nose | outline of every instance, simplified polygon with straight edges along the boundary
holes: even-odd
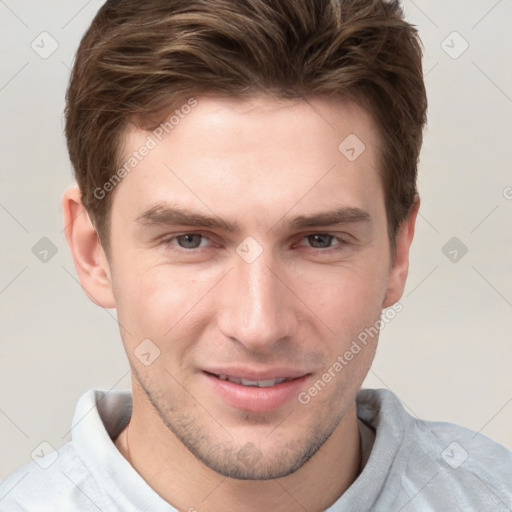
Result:
[[[218,325],[224,335],[239,342],[251,351],[260,351],[271,350],[274,345],[288,338],[292,338],[296,335],[298,325],[296,308],[299,301],[294,294],[293,289],[287,282],[290,278],[289,274],[272,258],[270,250],[264,250],[253,262],[246,261],[236,253],[233,258],[233,267],[221,284],[218,315]]]

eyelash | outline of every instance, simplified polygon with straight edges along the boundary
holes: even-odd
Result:
[[[334,240],[338,240],[338,244],[331,248],[320,248],[308,247],[315,252],[321,253],[326,255],[338,252],[344,249],[350,243],[346,240],[333,234],[325,232],[314,232],[303,235],[300,240],[306,239],[311,236],[318,235],[323,235],[332,237],[331,243]],[[202,237],[213,242],[205,233],[201,232],[182,232],[184,233],[169,235],[161,239],[161,243],[167,246],[173,246],[173,250],[190,253],[192,252],[196,252],[202,248],[200,247],[187,249],[173,244],[171,243],[176,239],[186,235],[198,235]]]

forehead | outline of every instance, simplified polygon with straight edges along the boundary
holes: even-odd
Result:
[[[361,107],[347,101],[312,98],[297,100],[283,100],[271,97],[229,98],[204,95],[174,107],[159,126],[148,131],[131,126],[126,130],[123,157],[124,164],[130,161],[133,166],[127,165],[122,182],[117,187],[113,206],[132,210],[134,217],[150,206],[168,201],[219,216],[236,210],[242,214],[252,214],[261,219],[300,207],[318,210],[322,205],[363,207],[363,203],[377,205],[382,197],[382,189],[378,175],[379,139],[373,120]]]

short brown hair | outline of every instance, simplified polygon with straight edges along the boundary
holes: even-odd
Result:
[[[147,129],[155,120],[154,115],[186,98],[203,92],[239,97],[265,94],[288,99],[321,96],[351,99],[367,110],[377,124],[382,141],[380,171],[385,194],[388,229],[393,247],[397,228],[410,212],[416,193],[417,165],[426,118],[427,100],[423,79],[421,43],[415,27],[405,21],[398,1],[367,0],[108,0],[99,11],[82,40],[76,55],[66,99],[66,136],[69,153],[82,198],[105,248],[109,242],[109,216],[113,192],[99,199],[94,191],[103,186],[121,164],[123,136],[128,123],[138,118],[138,126]]]

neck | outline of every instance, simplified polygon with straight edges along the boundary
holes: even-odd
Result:
[[[198,461],[164,424],[154,410],[149,422],[147,415],[150,410],[139,413],[134,401],[131,421],[115,442],[120,452],[152,488],[165,500],[179,510],[199,510],[203,512],[214,512],[230,510],[244,510],[248,512],[258,512],[262,510],[272,510],[277,512],[322,511],[334,503],[360,474],[362,462],[360,440],[355,405],[345,414],[343,419],[330,437],[313,457],[297,471],[285,477],[267,481],[238,480],[222,476]]]

